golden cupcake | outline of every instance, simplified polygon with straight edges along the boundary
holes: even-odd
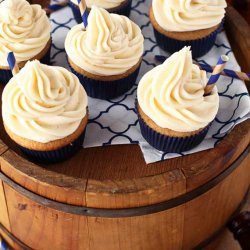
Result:
[[[83,24],[76,25],[68,32],[65,42],[65,48],[68,58],[69,64],[73,73],[77,75],[80,81],[83,85],[88,95],[95,98],[104,99],[111,99],[123,94],[131,88],[135,83],[139,72],[144,48],[144,40],[140,28],[134,23],[126,17],[115,14],[111,14],[105,10],[94,6],[91,11],[88,18],[88,25],[85,30]]]
[[[36,160],[40,160],[50,162],[60,161],[74,154],[82,145],[88,118],[87,109],[87,96],[85,91],[77,77],[67,70],[61,67],[49,66],[40,63],[36,60],[27,63],[9,82],[4,89],[2,97],[2,114],[4,126],[7,133],[20,147],[24,152]]]
[[[198,145],[204,138],[208,131],[209,126],[214,119],[218,111],[219,103],[219,98],[216,86],[210,95],[204,97],[204,89],[207,83],[206,72],[202,70],[196,65],[192,63],[192,55],[189,47],[184,47],[183,49],[175,53],[162,64],[156,67],[144,75],[138,85],[137,96],[138,100],[136,104],[142,135],[152,146],[161,151],[177,153],[189,150]]]
[[[192,52],[194,58],[202,56],[210,50],[214,44],[217,35],[222,25],[225,14],[225,9],[227,5],[225,0],[208,1],[198,0],[153,0],[149,12],[149,17],[154,30],[155,35],[157,42],[161,48],[171,53],[177,52],[185,46],[191,46]]]
[[[50,32],[51,28],[49,20],[44,10],[42,10],[40,5],[31,5],[25,0],[6,0],[0,3],[0,79],[0,83],[6,84],[12,76],[10,69],[6,60],[6,55],[11,51],[15,54],[16,60],[20,68],[23,67],[28,60],[38,59],[47,64],[49,63],[50,59],[51,37]]]

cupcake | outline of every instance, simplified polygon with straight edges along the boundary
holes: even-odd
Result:
[[[78,78],[66,69],[59,67],[55,67],[42,64],[37,60],[27,62],[25,66],[8,82],[4,89],[2,97],[2,111],[3,123],[6,131],[10,138],[18,144],[22,150],[30,157],[35,160],[46,162],[55,162],[64,160],[74,154],[82,145],[84,137],[85,128],[87,124],[88,117],[87,110],[87,96],[85,90],[79,82]]]
[[[111,13],[115,13],[121,15],[129,16],[130,15],[132,0],[86,0],[86,4],[89,11],[94,5],[95,5],[101,8],[103,8],[107,10],[107,11]],[[72,11],[76,21],[79,23],[83,22],[82,21],[82,20],[78,5],[78,0],[69,0],[69,3],[71,7]]]
[[[50,60],[51,37],[50,32],[51,26],[44,10],[42,10],[40,5],[31,5],[25,0],[6,0],[0,3],[0,79],[0,83],[5,84],[9,81],[12,76],[12,74],[7,63],[6,56],[8,52],[13,51],[15,55],[19,68],[23,67],[28,60],[37,59],[44,63],[49,64]]]
[[[211,49],[215,41],[217,35],[222,25],[225,13],[225,9],[227,5],[225,0],[206,1],[200,0],[193,1],[187,0],[153,0],[149,11],[149,15],[154,31],[157,42],[161,48],[171,53],[177,52],[185,46],[191,46],[193,57],[196,58],[204,55]]]
[[[104,99],[109,99],[114,98],[126,92],[134,85],[139,72],[144,48],[144,40],[140,28],[127,17],[115,14],[111,14],[104,9],[93,6],[88,19],[88,25],[86,30],[82,24],[76,25],[68,32],[65,42],[65,48],[68,58],[69,65],[73,73],[77,75],[80,81],[83,85],[88,95],[95,98]]]
[[[146,141],[155,148],[161,151],[167,152],[178,153],[189,150],[198,145],[204,138],[208,131],[210,124],[214,119],[218,111],[219,103],[219,98],[216,85],[209,96],[204,96],[204,91],[207,81],[206,72],[202,70],[196,65],[192,63],[192,57],[190,47],[184,47],[183,49],[175,53],[162,64],[156,67],[144,75],[138,86],[136,108],[138,114],[139,122],[142,134]]]

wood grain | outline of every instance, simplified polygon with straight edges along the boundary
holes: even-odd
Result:
[[[0,235],[7,243],[10,250],[31,250],[31,249],[21,242],[21,241],[14,237],[13,236],[6,228],[5,229],[1,223],[0,224]]]
[[[6,151],[7,151],[8,148],[6,144],[2,142],[4,141],[0,140],[0,155],[1,155]],[[0,167],[1,169],[1,165]]]
[[[249,25],[241,16],[232,6],[228,6],[227,9],[225,27],[229,40],[235,55],[242,68],[243,72],[250,72],[250,59],[249,61],[250,55],[250,30]]]
[[[226,179],[209,191],[201,196],[187,203],[186,202],[185,212],[184,245],[187,249],[191,249],[200,244],[199,240],[210,237],[213,233],[219,230],[221,226],[226,224],[230,215],[232,215],[239,205],[249,187],[250,181],[250,154],[239,167],[229,176]],[[190,233],[190,230],[195,230],[195,233]]]
[[[90,249],[97,250],[102,246],[102,249],[117,250],[117,249],[124,250],[132,249],[137,250],[143,249],[148,250],[156,249],[161,250],[169,249],[173,250],[182,249],[182,236],[184,217],[184,206],[180,206],[177,208],[155,214],[131,218],[115,219],[111,219],[88,217],[88,223],[90,242]]]
[[[153,249],[154,246],[159,246],[159,249],[180,249],[182,245],[182,236],[184,217],[184,206],[168,210],[160,213],[137,217],[129,218],[118,218],[114,219],[90,217],[78,216],[65,213],[39,205],[23,196],[18,193],[6,184],[5,186],[8,203],[8,208],[10,213],[12,232],[17,238],[21,239],[25,244],[34,249],[51,249],[55,250],[60,249],[92,249],[107,249],[112,250],[121,249]],[[145,239],[149,240],[146,243]]]
[[[162,250],[169,249],[174,250],[185,249],[189,249],[202,241],[212,234],[222,226],[236,209],[246,192],[249,186],[250,176],[250,166],[249,161],[250,156],[230,175],[219,184],[212,189],[193,200],[190,201],[185,204],[157,213],[141,216],[122,218],[107,218],[87,217],[79,215],[67,213],[41,205],[17,192],[5,183],[4,186],[9,214],[12,233],[23,242],[30,247],[38,250],[43,249],[91,249],[114,250],[119,249],[124,250],[133,249],[157,249]]]
[[[224,140],[217,145],[215,149],[213,149],[202,152],[202,154],[192,154],[192,159],[188,158],[182,170],[186,178],[187,184],[187,192],[193,190],[207,182],[226,169],[233,163],[250,143],[250,120],[249,120],[234,129],[233,133],[229,134]],[[207,157],[208,155],[212,158]]]
[[[21,195],[4,183],[4,186],[6,193],[12,231],[16,238],[21,239],[23,243],[34,249],[51,249],[55,250],[58,249],[62,250],[75,249],[88,249],[88,230],[86,222],[86,217],[82,217],[75,215],[61,212],[38,204]]]
[[[157,203],[168,200],[186,193],[186,181],[184,176],[180,170],[173,170],[157,176],[157,175],[146,177],[139,179],[133,179],[121,181],[110,180],[104,181],[89,180],[86,192],[86,203],[88,207],[105,208],[112,208],[117,209],[121,208],[138,207],[145,206]]]
[[[79,185],[79,180],[75,178],[71,178],[65,175],[56,174],[55,172],[49,171],[34,164],[21,157],[9,149],[8,151],[4,153],[0,159],[1,167],[1,171],[9,176],[13,180],[18,183],[21,183],[22,186],[29,190],[53,200],[62,201],[66,203],[85,206],[85,196],[86,180],[80,180],[81,185]]]
[[[11,231],[10,226],[8,211],[6,203],[4,187],[3,188],[3,183],[0,179],[0,222],[7,230]]]

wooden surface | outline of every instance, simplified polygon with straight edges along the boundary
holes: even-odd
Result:
[[[204,250],[241,250],[241,248],[238,242],[238,241],[235,240],[232,233],[226,228],[213,240],[213,241],[204,248]],[[247,197],[246,202],[242,208],[241,211],[250,211],[250,192]]]
[[[241,67],[244,72],[250,72],[250,38],[249,25],[234,8],[230,7],[227,8],[228,15],[225,24],[226,29],[228,37],[229,37],[230,44],[231,44],[236,57],[240,63]],[[250,17],[250,10],[248,13]],[[235,18],[232,21],[231,18]],[[239,47],[238,44],[242,44]],[[249,86],[249,81],[248,84]]]
[[[207,192],[192,200],[176,207],[157,213],[140,216],[121,218],[106,218],[91,216],[81,216],[76,214],[63,212],[57,209],[42,205],[20,193],[6,183],[4,185],[9,216],[11,233],[18,239],[33,249],[51,249],[55,250],[60,249],[91,249],[126,250],[131,249],[136,250],[142,249],[149,250],[153,249],[166,250],[190,249],[199,244],[205,239],[211,236],[227,223],[228,218],[232,215],[245,195],[249,186],[250,176],[250,154],[231,174]]]
[[[7,230],[11,231],[10,229],[10,225],[8,211],[5,197],[5,193],[3,183],[0,179],[0,221]]]
[[[186,202],[185,215],[184,241],[183,245],[185,245],[186,249],[191,249],[202,242],[197,242],[197,239],[203,239],[212,234],[222,226],[220,225],[225,225],[228,219],[228,215],[232,215],[237,208],[249,186],[250,180],[250,154],[246,159],[245,159],[240,168],[237,168],[234,173],[229,176],[223,181],[207,192],[201,196],[187,203]],[[189,228],[195,228],[195,233],[191,234]],[[231,195],[227,195],[228,190]],[[216,189],[216,195],[214,194]],[[203,221],[205,223],[200,223]]]

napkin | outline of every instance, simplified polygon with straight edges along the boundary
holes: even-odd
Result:
[[[137,1],[133,1],[130,19],[139,25],[144,36],[145,42],[145,50],[141,69],[137,81],[129,91],[123,95],[115,99],[109,100],[100,100],[89,97],[89,120],[86,131],[86,135],[83,147],[85,148],[121,144],[139,144],[146,163],[151,163],[172,158],[194,153],[216,147],[217,144],[238,124],[250,118],[250,98],[246,87],[243,81],[222,76],[216,84],[218,88],[220,99],[219,111],[206,137],[201,144],[189,151],[180,154],[166,153],[157,150],[152,147],[145,141],[141,135],[134,104],[138,82],[144,74],[159,64],[154,57],[156,55],[164,55],[168,58],[169,54],[161,50],[158,46],[155,40],[152,27],[148,17],[148,10],[151,1],[147,0],[141,0]],[[52,48],[52,61],[54,65],[62,66],[68,68],[64,46],[65,38],[70,28],[76,25],[70,6],[51,14],[52,34],[53,43]],[[225,68],[240,71],[240,68],[234,56],[224,30],[218,34],[215,44],[210,52],[197,61],[201,63],[206,63],[210,65],[216,65],[219,55],[226,54],[230,59]]]

